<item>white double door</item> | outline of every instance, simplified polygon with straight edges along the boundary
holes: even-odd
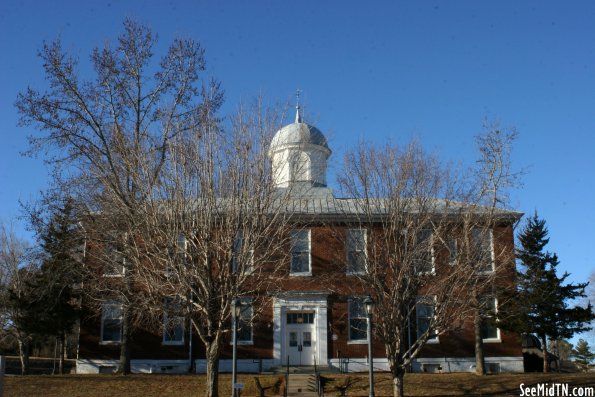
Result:
[[[315,364],[316,346],[316,336],[314,324],[288,324],[286,327],[286,350],[290,365],[305,366],[310,366]]]

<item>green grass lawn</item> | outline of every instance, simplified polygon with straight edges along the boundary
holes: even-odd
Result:
[[[106,397],[115,396],[138,397],[171,397],[204,396],[205,375],[133,375],[124,377],[112,375],[82,375],[40,376],[5,376],[5,397],[43,396],[48,397]],[[497,395],[502,396],[520,394],[519,385],[523,383],[527,386],[538,383],[567,383],[573,386],[595,386],[595,374],[502,374],[480,377],[466,373],[453,374],[407,374],[405,380],[405,395],[410,396],[424,396]],[[351,374],[351,378],[356,382],[346,393],[350,396],[368,396],[367,374]],[[376,374],[376,396],[392,396],[391,379],[387,374]],[[246,385],[241,396],[258,396],[254,383],[254,374],[240,374],[238,381]],[[344,382],[345,375],[332,375],[325,389],[325,396],[338,396],[336,385]],[[220,375],[220,396],[230,396],[230,375]],[[263,386],[272,384],[279,379],[279,375],[258,375]]]

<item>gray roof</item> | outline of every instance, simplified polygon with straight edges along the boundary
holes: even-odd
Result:
[[[423,199],[405,198],[397,205],[393,200],[379,198],[368,200],[361,198],[336,198],[329,187],[315,187],[303,185],[289,188],[278,188],[277,197],[271,204],[268,210],[276,213],[278,212],[309,222],[323,220],[329,222],[355,221],[376,222],[381,220],[395,211],[402,211],[411,214],[434,214],[441,218],[445,215],[456,219],[464,214],[473,214],[480,217],[490,215],[490,208],[449,200],[430,198]],[[501,222],[514,223],[522,217],[523,213],[506,209],[496,209],[492,215]],[[222,214],[226,213],[228,205],[233,205],[236,203],[222,198],[206,205],[213,210]],[[193,200],[189,205],[189,209],[193,206],[200,207],[200,200]],[[165,206],[163,210],[169,210]]]
[[[330,149],[325,137],[319,129],[306,123],[300,122],[295,122],[280,129],[273,137],[271,143],[271,150],[275,150],[287,145],[297,145],[310,144],[324,147],[330,154]]]
[[[283,212],[299,216],[321,218],[352,218],[371,217],[380,219],[391,211],[387,205],[395,205],[388,200],[379,198],[368,202],[364,199],[358,198],[337,198],[333,196],[331,189],[324,187],[312,187],[308,189],[301,189],[297,191],[291,191],[289,197],[280,198],[279,204],[285,207]],[[441,199],[430,199],[424,200],[424,208],[420,210],[420,202],[415,199],[405,199],[398,207],[413,214],[417,212],[432,213],[456,217],[465,212],[471,212],[479,216],[489,214],[489,208]],[[498,219],[514,222],[522,217],[523,213],[505,209],[496,209],[494,214]],[[279,189],[282,196],[282,192],[286,189]]]

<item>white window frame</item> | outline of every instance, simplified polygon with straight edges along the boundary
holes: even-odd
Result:
[[[448,237],[446,243],[446,247],[448,251],[448,264],[453,267],[456,263],[458,256],[458,240],[454,237]]]
[[[416,325],[415,334],[417,339],[419,339],[421,335],[419,331],[419,322],[420,318],[430,319],[430,324],[433,319],[437,318],[435,316],[436,296],[418,296],[416,300],[415,314],[416,320]],[[432,306],[432,317],[422,317],[419,315],[420,311],[418,309],[419,306]],[[426,343],[429,344],[438,344],[439,340],[438,329],[434,329],[434,336],[429,336]]]
[[[171,306],[178,305],[173,298],[169,297],[164,299],[164,307],[163,326],[162,345],[184,345],[185,343],[186,332],[185,327],[185,320],[184,316],[180,316],[170,315],[170,311],[174,310],[176,309]],[[182,336],[181,340],[167,339],[168,332],[168,328],[173,324],[181,325],[182,332]]]
[[[357,296],[353,296],[348,298],[348,305],[347,309],[348,315],[348,344],[367,344],[367,322],[369,321],[368,317],[365,312],[365,307],[363,303],[365,297]],[[365,336],[359,339],[352,339],[351,334],[351,322],[354,318],[359,320],[364,319],[365,321],[366,329],[364,330]],[[353,302],[359,302],[364,317],[352,317],[352,306]]]
[[[352,229],[346,229],[346,238],[345,242],[346,250],[346,265],[347,263],[346,274],[351,275],[365,274],[367,267],[367,229],[363,228],[356,228]],[[351,266],[350,255],[352,252],[358,254],[362,254],[364,259],[364,263],[363,264],[364,268],[355,270],[355,266]],[[351,235],[356,233],[361,233],[363,236],[363,246],[361,250],[353,246],[355,240]]]
[[[501,332],[500,328],[495,325],[492,326],[495,327],[497,336],[494,338],[482,338],[483,343],[500,343],[501,341]],[[493,315],[489,315],[490,318],[494,316],[498,313],[498,301],[497,297],[493,296],[490,296],[486,298],[488,298],[493,301],[494,305],[493,311],[494,311]]]
[[[179,233],[177,236],[173,247],[169,252],[173,254],[168,262],[164,271],[164,275],[167,277],[174,277],[176,273],[177,266],[182,265],[186,263],[187,255],[188,241],[186,235],[183,233]]]
[[[295,229],[290,231],[290,241],[291,245],[290,252],[290,276],[312,276],[311,249],[311,229]],[[308,271],[302,271],[296,272],[292,271],[293,260],[293,256],[294,252],[302,253],[307,252],[308,267]],[[296,247],[295,241],[297,240],[295,236],[302,233],[307,233],[307,251],[294,251],[295,245]]]
[[[490,274],[495,272],[495,258],[494,245],[493,230],[485,228],[475,228],[471,230],[472,236],[472,240],[474,245],[474,249],[477,249],[477,241],[475,233],[479,233],[480,238],[484,235],[489,237],[489,253],[490,263],[491,269],[487,270],[481,269],[480,268],[479,273],[486,274]]]
[[[185,256],[187,252],[188,242],[186,235],[184,233],[180,233],[177,237],[176,242],[176,253]]]
[[[116,244],[112,243],[106,243],[104,250],[104,256],[106,259],[103,268],[104,271],[102,275],[104,277],[124,277],[126,270],[126,259],[123,253],[118,250]]]
[[[123,317],[122,313],[123,307],[120,303],[114,300],[107,300],[102,305],[102,311],[100,329],[100,344],[105,345],[113,345],[120,344],[122,340],[122,323]],[[104,326],[105,320],[119,320],[119,327],[120,331],[118,340],[104,340]],[[114,309],[119,311],[119,317],[107,317],[108,312],[107,307],[111,307],[110,311],[111,313]]]
[[[243,245],[245,240],[244,237],[244,230],[238,230],[234,238],[232,250],[232,273],[237,272],[238,264],[238,256],[241,257]],[[252,274],[254,270],[254,250],[252,249],[248,251],[248,263],[245,267],[244,274]]]
[[[429,232],[428,242],[429,246],[429,250],[431,267],[431,271],[424,271],[418,270],[417,262],[418,264],[419,259],[415,258],[414,261],[415,270],[416,274],[435,275],[435,263],[434,240],[434,234],[432,229],[424,229],[426,228],[416,231],[415,238],[415,244],[414,251],[417,251],[418,247],[417,248],[418,240],[418,234],[424,232]],[[417,252],[414,253],[417,254]]]

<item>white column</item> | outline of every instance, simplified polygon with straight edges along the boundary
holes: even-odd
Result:
[[[328,322],[327,315],[328,310],[327,309],[326,301],[321,301],[317,311],[318,312],[317,329],[317,338],[318,354],[317,361],[319,365],[328,365],[328,340],[327,336],[328,332],[327,327]]]

